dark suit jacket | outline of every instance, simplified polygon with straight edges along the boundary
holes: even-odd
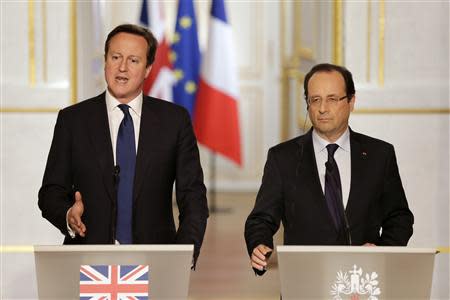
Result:
[[[312,129],[307,134],[277,145],[269,150],[261,186],[253,210],[246,221],[245,236],[249,255],[258,244],[264,244],[273,248],[273,235],[278,230],[281,219],[284,227],[284,245],[348,245],[348,234],[344,228],[338,232],[333,224],[320,183],[315,157],[312,139]],[[412,234],[413,215],[409,209],[399,174],[393,146],[383,141],[350,131],[351,159],[351,183],[349,197],[345,212],[353,245],[361,245],[367,242],[379,245],[406,245]]]
[[[189,115],[184,108],[162,100],[144,96],[142,111],[136,165],[133,204],[133,244],[195,244],[195,259],[199,253],[205,231],[208,214],[205,188],[196,139],[193,132]],[[117,193],[115,188],[114,163],[105,97],[106,93],[61,110],[58,116],[41,189],[39,193],[39,204],[43,217],[47,219],[65,235],[65,244],[103,244],[114,243]],[[87,228],[85,239],[79,236],[74,239],[69,237],[66,226],[66,213],[73,203],[74,191],[81,191],[85,208],[82,220]],[[174,181],[179,214],[179,227],[176,231],[172,211],[172,194]]]

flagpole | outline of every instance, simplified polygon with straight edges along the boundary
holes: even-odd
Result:
[[[216,152],[211,150],[210,153],[210,160],[209,167],[210,171],[209,182],[209,191],[208,189],[209,197],[209,212],[214,214],[217,213],[229,213],[231,212],[231,208],[223,207],[218,207],[217,202],[216,176],[216,169],[217,157]]]

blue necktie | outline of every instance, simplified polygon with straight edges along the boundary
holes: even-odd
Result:
[[[336,143],[327,145],[328,156],[328,160],[325,165],[326,165],[325,184],[325,196],[328,208],[332,217],[335,226],[338,231],[342,228],[342,218],[341,214],[342,206],[342,194],[340,176],[338,167],[336,162],[334,158],[334,154],[339,147]]]
[[[125,104],[121,104],[117,106],[124,112],[124,117],[120,125],[117,138],[116,155],[117,164],[120,168],[117,200],[117,214],[116,235],[116,239],[121,244],[132,244],[132,214],[133,192],[136,158],[135,136],[134,131],[133,121],[129,111],[129,106]]]

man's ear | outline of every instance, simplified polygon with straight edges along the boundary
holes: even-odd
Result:
[[[152,67],[152,65],[150,65],[146,68],[145,79],[147,79],[151,71]]]
[[[355,95],[353,95],[348,101],[348,102],[350,105],[350,111],[353,111],[354,107],[354,106],[356,99]]]

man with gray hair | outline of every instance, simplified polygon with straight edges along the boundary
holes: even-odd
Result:
[[[284,245],[406,245],[412,234],[413,216],[409,208],[400,178],[393,146],[383,141],[352,131],[348,124],[350,114],[353,110],[356,98],[352,75],[346,68],[330,64],[320,64],[313,67],[305,77],[304,88],[308,114],[313,126],[306,134],[280,144],[270,149],[264,171],[262,182],[254,208],[248,217],[245,227],[245,237],[251,264],[257,274],[263,274],[270,254],[273,248],[273,237],[282,222],[284,227]]]

